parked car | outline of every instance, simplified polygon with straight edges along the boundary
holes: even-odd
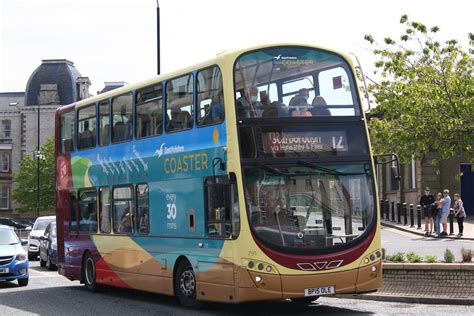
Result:
[[[28,229],[28,226],[31,230],[31,226],[26,224],[20,223],[17,221],[10,218],[0,218],[0,225],[4,225],[13,227],[16,229]]]
[[[0,225],[0,281],[13,281],[17,279],[19,286],[25,286],[28,284],[29,276],[28,271],[29,263],[26,252],[24,251],[23,247],[27,242],[19,239],[12,227],[4,225]]]
[[[37,218],[30,233],[28,237],[28,259],[31,261],[36,260],[39,254],[40,236],[44,236],[44,231],[48,224],[56,220],[56,216],[43,216]]]
[[[56,222],[54,221],[49,223],[46,228],[43,236],[40,236],[39,257],[41,267],[46,267],[50,270],[54,270],[57,266],[57,250],[56,227]]]

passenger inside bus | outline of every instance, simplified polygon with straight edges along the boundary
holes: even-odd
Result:
[[[291,99],[289,103],[289,107],[292,107],[296,105],[295,102],[297,99],[302,97],[303,98],[307,101],[309,97],[309,93],[308,89],[304,88],[301,88],[296,95]]]
[[[315,96],[312,102],[312,107],[311,112],[313,115],[314,116],[331,116],[331,114],[329,110],[327,108],[327,104],[325,100],[322,96]]]
[[[79,135],[79,148],[89,148],[94,146],[95,144],[95,138],[93,133],[89,128],[89,121],[85,120],[87,121],[84,121],[84,128],[83,132]]]
[[[123,233],[127,233],[132,232],[132,219],[129,206],[127,207],[122,214],[120,221],[119,230],[118,232]]]
[[[263,112],[263,107],[262,103],[258,101],[258,89],[254,86],[245,87],[244,96],[237,99],[237,105],[239,117],[261,117]]]
[[[211,117],[212,123],[216,123],[221,122],[224,120],[225,115],[224,108],[224,103],[223,92],[221,89],[217,94],[217,95],[216,99],[212,101],[211,106]]]
[[[307,99],[302,96],[298,96],[293,102],[293,108],[290,107],[291,115],[293,117],[298,116],[302,116],[306,117],[308,116],[312,116],[312,114],[309,110],[310,105],[307,103]]]

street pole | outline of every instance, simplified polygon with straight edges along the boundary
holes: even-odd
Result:
[[[157,75],[160,75],[161,70],[160,69],[160,14],[159,1],[157,0]]]
[[[37,131],[37,150],[36,154],[37,162],[37,180],[36,209],[36,213],[37,217],[39,217],[40,207],[40,105],[38,104],[37,125],[38,130]]]

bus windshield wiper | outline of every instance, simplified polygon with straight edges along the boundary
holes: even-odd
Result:
[[[336,170],[331,169],[321,166],[317,164],[312,163],[300,160],[298,160],[297,163],[298,165],[310,168],[319,170],[330,174],[337,175],[346,175],[346,173],[340,172]]]
[[[342,172],[328,168],[322,166],[317,164],[311,163],[306,161],[298,160],[297,163],[300,166],[302,166],[314,169],[319,170],[328,174],[340,176],[355,175],[363,175],[366,173],[357,172],[359,173],[354,173]]]
[[[283,172],[275,168],[265,164],[261,162],[257,162],[257,164],[265,170],[273,174],[281,175],[286,176],[290,176],[290,174]]]

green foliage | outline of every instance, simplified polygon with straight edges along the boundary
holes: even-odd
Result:
[[[396,262],[404,262],[406,260],[405,253],[401,252],[399,252],[391,256],[387,256],[386,259],[386,260]]]
[[[406,255],[406,257],[409,262],[416,263],[422,262],[422,257],[418,255],[413,252],[408,252]]]
[[[455,257],[452,251],[448,249],[446,249],[444,255],[444,260],[446,263],[450,263],[454,262],[455,258]]]
[[[17,202],[23,206],[17,210],[22,211],[32,211],[36,210],[37,175],[37,158],[33,159],[29,154],[20,161],[20,171],[13,175],[16,186],[13,192],[13,199]],[[40,159],[40,211],[54,210],[55,206],[55,168],[54,143],[52,139],[49,140],[41,146],[41,153],[45,159]]]
[[[429,255],[425,256],[425,261],[428,263],[436,263],[437,261],[437,257],[432,255]]]
[[[422,23],[410,21],[407,15],[403,15],[400,20],[404,30],[399,42],[389,37],[384,38],[381,45],[371,34],[364,37],[374,48],[373,52],[379,59],[375,62],[376,72],[382,78],[379,84],[370,84],[369,89],[375,98],[378,105],[373,111],[384,115],[371,118],[369,127],[376,153],[397,153],[403,162],[424,158],[425,154],[431,151],[437,152],[441,161],[460,154],[466,154],[470,160],[474,161],[474,152],[471,147],[474,142],[474,60],[472,56],[474,45],[474,34],[469,32],[469,50],[465,52],[457,40],[450,40],[443,43],[434,38],[440,29],[436,26],[429,28]]]

